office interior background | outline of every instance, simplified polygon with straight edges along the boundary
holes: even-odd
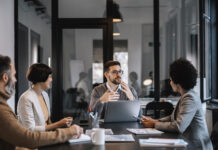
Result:
[[[216,12],[217,4],[216,0],[109,0],[0,0],[0,50],[1,54],[10,56],[15,64],[17,72],[17,80],[16,95],[10,99],[9,104],[16,111],[17,102],[21,94],[31,86],[26,79],[26,71],[30,65],[37,62],[47,64],[53,68],[53,79],[52,88],[48,91],[50,98],[52,117],[53,120],[57,120],[64,116],[72,116],[79,119],[86,119],[87,109],[89,102],[90,94],[94,86],[104,82],[103,71],[103,64],[108,60],[116,60],[120,61],[124,72],[122,80],[131,85],[138,83],[139,87],[137,90],[142,105],[148,101],[164,99],[171,102],[178,101],[179,95],[173,92],[169,83],[169,65],[178,58],[183,57],[191,61],[198,70],[198,81],[195,89],[201,97],[207,119],[209,131],[211,131],[215,119],[217,115],[207,109],[207,103],[218,102],[217,97],[217,37]],[[85,87],[84,91],[78,92],[76,89],[77,83],[82,80]],[[116,22],[112,19],[117,11],[121,16],[121,21]]]

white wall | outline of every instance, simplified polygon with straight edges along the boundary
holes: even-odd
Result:
[[[12,60],[14,63],[14,0],[0,0],[0,54],[9,56]],[[9,99],[8,103],[14,111],[15,105],[14,96]]]

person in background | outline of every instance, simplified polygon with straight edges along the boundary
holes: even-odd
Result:
[[[138,96],[139,94],[140,96],[141,92],[140,87],[138,82],[137,79],[138,81],[138,76],[136,72],[132,72],[129,74],[129,78],[131,82],[131,86],[136,90]]]
[[[72,122],[72,118],[70,117],[65,118],[57,122],[53,123],[51,122],[50,117],[50,104],[48,94],[44,91],[50,89],[50,87],[52,80],[52,69],[48,66],[44,64],[38,64],[40,63],[31,65],[27,72],[27,79],[31,82],[31,86],[27,91],[23,93],[19,99],[17,109],[19,120],[23,126],[33,131],[48,131],[53,130],[57,128],[70,126],[71,122]]]
[[[79,94],[79,99],[81,99],[77,101],[80,102],[86,102],[88,105],[89,99],[89,94],[88,79],[88,74],[84,72],[80,72],[79,77],[79,79],[75,85],[76,89],[77,87],[77,91]]]
[[[181,97],[176,106],[173,112],[170,116],[165,117],[158,120],[151,119],[150,117],[143,116],[142,124],[146,127],[153,127],[159,130],[169,132],[173,132],[180,133],[190,141],[200,150],[211,150],[213,149],[211,141],[209,136],[204,114],[202,108],[201,100],[197,93],[193,89],[196,84],[197,76],[197,71],[193,65],[186,59],[180,58],[172,63],[170,66],[170,84],[174,92],[180,93]]]
[[[7,103],[7,100],[13,95],[15,91],[16,77],[15,78],[16,71],[9,57],[0,55],[0,126],[1,124],[0,131],[0,150],[15,150],[16,146],[19,146],[29,148],[36,148],[42,146],[48,145],[65,142],[66,141],[73,138],[79,138],[79,137],[83,132],[82,128],[76,125],[73,125],[68,128],[58,129],[54,131],[46,132],[33,132],[25,128],[21,125],[17,119],[16,115]]]
[[[120,79],[123,73],[123,70],[121,70],[121,66],[119,62],[117,61],[111,61],[113,60],[106,62],[104,66],[104,76],[106,77],[107,81],[106,83],[103,83],[94,88],[91,95],[91,98],[89,107],[90,107],[92,111],[97,111],[99,116],[102,118],[104,118],[105,106],[104,104],[109,101],[112,100],[127,100],[132,101],[138,98],[136,91],[131,87],[130,87]]]

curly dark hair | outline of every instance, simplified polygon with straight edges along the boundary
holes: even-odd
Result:
[[[45,82],[48,78],[49,75],[52,74],[52,69],[48,66],[44,64],[38,63],[31,65],[28,72],[27,73],[27,79],[34,84],[38,83],[39,82]]]
[[[190,61],[187,60],[183,58],[182,58],[175,60],[170,66],[170,76],[172,80],[175,84],[180,84],[180,85],[183,89],[188,90],[192,89],[196,84],[197,80],[197,71]]]

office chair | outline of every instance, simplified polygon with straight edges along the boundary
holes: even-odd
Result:
[[[168,102],[158,102],[154,101],[152,102],[151,102],[146,105],[145,114],[145,115],[150,117],[154,119],[162,118],[163,117],[167,116],[171,114],[173,110],[174,109],[173,104],[172,104]]]
[[[213,145],[214,149],[214,150],[218,150],[218,122],[216,122],[213,128],[211,135],[211,141]]]
[[[79,115],[80,111],[79,107],[79,103],[76,101],[79,94],[80,93],[78,93],[76,88],[69,88],[64,95],[65,96],[64,101],[65,99],[64,104],[64,113],[68,115],[68,116],[72,116],[75,120],[75,116],[76,117]]]

